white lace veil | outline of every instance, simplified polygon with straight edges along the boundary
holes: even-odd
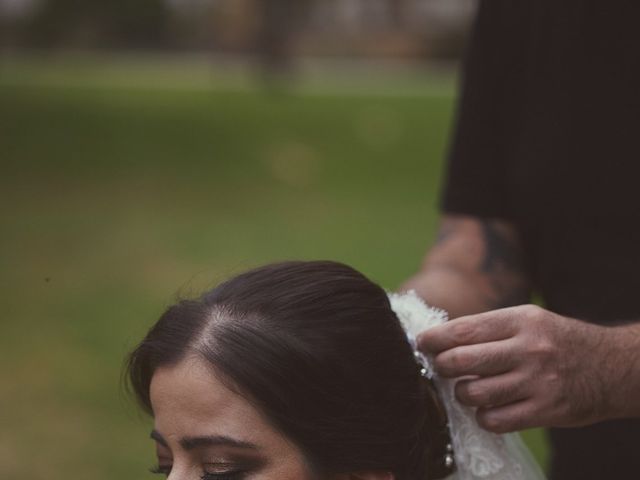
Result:
[[[418,352],[415,357],[423,365],[426,376],[432,379],[441,397],[447,412],[456,470],[447,480],[545,480],[544,475],[517,433],[507,434],[495,434],[482,429],[475,420],[475,410],[459,403],[455,398],[454,392],[455,380],[441,378],[432,370],[429,358]],[[447,321],[447,314],[442,310],[427,306],[413,290],[405,294],[389,293],[392,308],[398,317],[415,352],[415,338],[421,332]]]

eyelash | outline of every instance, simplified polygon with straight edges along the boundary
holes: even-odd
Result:
[[[242,480],[245,472],[241,471],[231,471],[225,473],[215,474],[205,473],[202,477],[201,475],[201,480]]]
[[[215,474],[209,473],[205,473],[201,476],[201,480],[242,480],[246,472],[239,470],[222,473]],[[154,467],[150,468],[150,472],[154,474],[161,474],[166,476],[170,475],[171,467],[159,466]]]

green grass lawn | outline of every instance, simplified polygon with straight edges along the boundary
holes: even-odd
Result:
[[[0,380],[0,479],[141,479],[154,460],[148,433],[150,424],[120,390],[121,359],[175,296],[193,294],[247,267],[281,259],[334,259],[349,263],[391,290],[415,270],[434,233],[438,189],[453,105],[453,83],[426,77],[423,90],[399,82],[397,91],[321,89],[322,83],[287,94],[239,85],[232,79],[217,80],[207,69],[193,70],[183,64],[143,68],[95,64],[81,67],[33,62],[26,64],[4,63],[0,69],[1,246],[0,275],[3,308]],[[525,435],[538,458],[544,460],[546,451],[539,431]]]

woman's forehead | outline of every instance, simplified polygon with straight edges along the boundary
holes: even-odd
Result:
[[[186,437],[220,435],[261,445],[275,444],[280,440],[278,432],[270,426],[255,407],[242,396],[228,388],[212,367],[197,357],[188,357],[175,365],[159,368],[153,375],[150,388],[150,395],[155,421],[155,429],[166,438],[175,439]]]

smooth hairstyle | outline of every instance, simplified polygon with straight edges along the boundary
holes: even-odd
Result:
[[[244,395],[268,418],[272,425],[299,447],[313,470],[321,475],[362,471],[391,471],[397,480],[435,480],[449,475],[452,470],[444,465],[448,437],[446,416],[430,381],[421,376],[410,345],[384,290],[351,267],[331,261],[299,261],[271,264],[240,274],[194,300],[183,300],[168,308],[127,360],[127,373],[133,391],[144,408],[153,415],[149,394],[152,376],[159,367],[178,364],[186,355],[197,355],[213,367],[230,387]]]

